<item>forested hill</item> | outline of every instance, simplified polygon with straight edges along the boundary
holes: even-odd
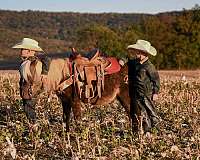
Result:
[[[158,56],[152,59],[158,68],[196,68],[200,65],[196,62],[200,55],[200,13],[199,6],[195,6],[194,8],[188,11],[161,13],[156,15],[144,14],[103,13],[99,14],[62,12],[57,13],[55,12],[27,11],[10,11],[0,10],[0,58],[3,59],[19,56],[16,50],[11,49],[11,46],[18,42],[24,37],[28,37],[33,38],[39,41],[41,47],[48,53],[59,53],[69,51],[69,47],[73,46],[79,50],[87,50],[90,48],[97,47],[108,54],[120,57],[125,57],[126,49],[127,45],[135,43],[138,38],[148,40],[158,49]]]
[[[0,45],[1,49],[0,51],[0,55],[4,57],[12,54],[10,47],[11,46],[18,41],[23,37],[32,37],[38,40],[42,43],[43,48],[48,52],[54,52],[52,53],[60,52],[64,52],[69,49],[68,47],[72,45],[73,46],[80,37],[80,32],[89,26],[94,25],[98,25],[105,26],[115,31],[126,31],[128,27],[134,24],[138,24],[146,17],[151,15],[137,14],[121,14],[111,13],[95,14],[87,13],[83,14],[79,13],[61,12],[58,13],[52,12],[30,11],[32,10],[19,12],[17,11],[10,11],[0,10]]]

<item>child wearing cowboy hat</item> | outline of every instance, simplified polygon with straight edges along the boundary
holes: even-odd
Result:
[[[134,44],[127,47],[129,57],[128,64],[128,74],[129,90],[129,94],[131,101],[130,109],[131,109],[132,126],[133,132],[138,131],[139,127],[138,124],[141,117],[143,118],[142,122],[145,133],[146,132],[150,131],[152,127],[154,127],[159,122],[159,118],[157,114],[155,109],[154,102],[158,98],[158,94],[160,87],[160,80],[159,75],[154,66],[150,61],[149,59],[149,55],[154,56],[156,56],[157,52],[155,48],[151,46],[150,42],[143,40],[136,40],[138,41]]]
[[[39,52],[44,52],[40,46],[39,46],[37,41],[33,39],[29,38],[23,38],[23,40],[19,43],[15,44],[12,48],[16,49],[20,49],[20,53],[22,61],[21,64],[27,60],[30,60],[31,62],[39,58],[37,56],[36,58],[36,53]],[[23,100],[23,102],[24,110],[29,120],[35,123],[36,117],[35,108],[34,110],[35,103],[33,100],[33,99],[29,94],[30,85],[29,83],[25,81],[25,79],[21,76],[19,84],[20,86],[20,94]],[[42,63],[42,78],[43,82],[47,81],[46,78],[47,80],[48,69],[49,71],[50,59],[46,56],[44,56],[41,58],[40,59]]]
[[[31,61],[36,59],[37,57],[34,55],[38,52],[44,52],[40,46],[39,46],[37,41],[33,39],[29,38],[23,38],[23,40],[19,43],[18,43],[11,48],[17,49],[21,49],[21,55],[22,61],[28,60],[32,60]],[[43,62],[42,71],[42,75],[47,75],[49,69],[49,65],[50,59],[46,56],[45,56],[41,58],[42,64]]]

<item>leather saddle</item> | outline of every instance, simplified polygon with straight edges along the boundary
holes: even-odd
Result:
[[[74,82],[77,87],[78,91],[78,94],[80,98],[86,98],[88,101],[89,104],[90,100],[90,99],[96,97],[98,94],[98,98],[102,96],[102,92],[104,89],[104,82],[105,68],[110,65],[110,62],[104,57],[100,56],[99,50],[97,50],[95,54],[90,58],[84,57],[80,55],[76,55],[78,56],[75,58],[73,67],[74,71]]]

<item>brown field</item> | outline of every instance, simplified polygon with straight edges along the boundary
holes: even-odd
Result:
[[[181,71],[177,70],[162,70],[160,71],[159,72],[159,73],[162,79],[172,79],[170,78],[175,79],[179,80],[177,79],[182,79],[184,75],[186,78],[187,79],[199,79],[200,77],[200,70],[179,70]]]
[[[196,160],[200,159],[200,80],[200,70],[190,71],[159,71],[161,79],[161,90],[159,95],[159,99],[156,103],[157,109],[162,121],[159,129],[153,128],[151,135],[139,135],[139,138],[132,135],[130,124],[127,116],[124,110],[116,100],[112,105],[102,106],[96,108],[88,106],[83,107],[82,121],[74,121],[73,114],[69,133],[65,133],[62,124],[62,109],[55,95],[49,102],[45,93],[43,93],[36,107],[38,118],[38,127],[33,131],[22,109],[22,103],[19,95],[18,84],[19,75],[17,71],[0,71],[0,159],[13,159],[11,158],[22,159],[72,159],[76,160],[81,159],[107,160],[152,159],[187,159]]]

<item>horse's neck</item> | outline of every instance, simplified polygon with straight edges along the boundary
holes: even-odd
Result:
[[[48,81],[47,79],[48,83],[43,85],[47,87],[47,90],[54,90],[54,91],[56,90],[58,85],[70,75],[70,64],[69,59],[53,59],[50,64],[48,75]]]
[[[72,73],[72,64],[70,60],[68,59],[70,58],[66,58],[64,64],[62,71],[63,75],[63,80],[64,80],[69,77]]]

